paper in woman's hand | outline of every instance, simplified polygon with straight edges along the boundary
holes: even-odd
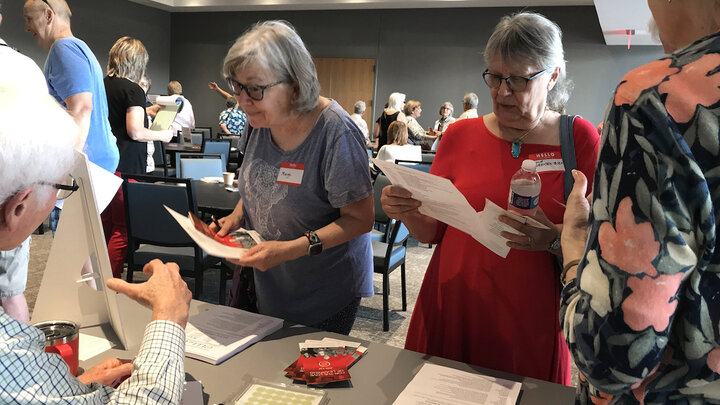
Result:
[[[165,207],[168,211],[179,224],[198,245],[202,249],[208,254],[212,256],[224,258],[237,258],[243,255],[246,250],[263,241],[262,237],[255,231],[240,228],[223,237],[219,237],[215,232],[210,229],[208,225],[191,213],[186,217],[166,206]]]

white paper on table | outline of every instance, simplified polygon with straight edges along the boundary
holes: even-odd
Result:
[[[79,352],[79,361],[86,361],[112,348],[113,344],[109,341],[103,338],[93,336],[81,333],[79,335],[79,342],[78,346]]]
[[[452,183],[449,179],[444,178],[406,167],[376,159],[372,159],[374,164],[379,167],[392,183],[402,187],[411,192],[413,198],[422,202],[419,212],[472,235],[478,226],[476,212],[466,199]]]
[[[521,389],[521,383],[512,381],[458,370],[429,363],[425,363],[420,370],[393,403],[395,405],[474,405],[478,404],[515,405]]]
[[[232,247],[221,243],[211,238],[197,230],[193,224],[192,220],[188,217],[180,214],[168,207],[164,206],[179,224],[198,245],[202,249],[209,255],[222,258],[238,258],[242,256],[247,249],[238,247]],[[253,238],[259,243],[259,235]],[[250,233],[253,231],[248,231],[246,232]]]
[[[122,183],[122,179],[114,174],[93,163],[88,160],[88,166],[92,185],[95,197],[98,213],[102,213],[112,200],[113,199]]]

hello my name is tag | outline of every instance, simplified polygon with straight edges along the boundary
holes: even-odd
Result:
[[[304,171],[304,164],[300,163],[282,162],[278,175],[277,182],[278,184],[282,184],[294,186],[300,186],[302,179]]]
[[[563,171],[565,170],[561,154],[558,152],[546,152],[540,153],[532,154],[528,157],[536,162],[536,172],[540,173],[544,172]]]

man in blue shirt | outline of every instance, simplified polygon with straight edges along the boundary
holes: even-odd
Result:
[[[25,30],[33,36],[41,47],[49,51],[44,70],[49,92],[60,104],[64,106],[79,126],[84,143],[83,151],[90,161],[111,172],[115,172],[119,159],[119,152],[107,118],[108,114],[107,100],[103,80],[103,71],[93,53],[83,41],[73,36],[70,24],[71,12],[65,0],[27,0],[24,5],[23,13],[25,22]],[[62,207],[59,203],[54,211],[55,215],[51,215],[51,226],[54,232],[57,225],[57,218]]]

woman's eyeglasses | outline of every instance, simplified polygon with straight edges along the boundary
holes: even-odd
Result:
[[[234,95],[239,96],[244,89],[246,93],[252,100],[259,101],[263,100],[264,96],[264,91],[269,88],[286,82],[284,81],[279,81],[263,86],[247,85],[240,83],[235,80],[231,78],[227,78],[227,81],[230,88]]]
[[[526,89],[528,82],[545,74],[549,70],[545,69],[528,77],[518,76],[513,75],[505,77],[490,73],[487,69],[482,75],[485,82],[490,89],[498,89],[504,80],[509,90],[516,92],[521,92]]]

